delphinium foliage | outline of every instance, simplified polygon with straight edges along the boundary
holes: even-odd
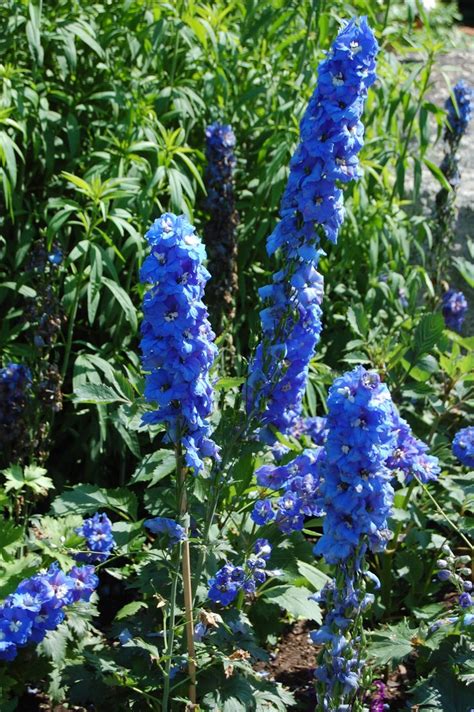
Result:
[[[56,606],[25,644],[29,612],[0,626],[7,657],[20,648],[16,659],[1,662],[0,710],[60,705],[104,710],[178,710],[185,706],[241,712],[282,712],[295,706],[295,697],[272,677],[278,666],[300,697],[300,675],[314,681],[305,632],[323,623],[319,698],[345,696],[380,712],[390,669],[397,666],[406,704],[470,710],[473,641],[467,556],[471,557],[472,502],[471,439],[464,432],[473,409],[471,340],[465,324],[458,334],[432,308],[443,287],[431,280],[426,247],[434,221],[419,208],[433,118],[441,132],[446,114],[428,99],[441,36],[451,42],[453,10],[438,2],[427,16],[420,3],[332,2],[144,3],[140,0],[112,3],[41,3],[6,0],[0,4],[2,62],[0,66],[0,346],[4,371],[16,364],[9,389],[0,382],[2,437],[16,436],[2,448],[0,555],[0,599],[8,603],[26,581],[51,577],[58,597],[69,597],[67,579],[76,577],[77,605]],[[328,386],[355,363],[377,371],[394,395],[392,450],[383,461],[384,425],[375,422],[386,401],[373,405],[366,427],[334,414],[337,403],[357,407]],[[191,225],[198,225],[213,256],[209,228],[219,237],[219,254],[232,273],[227,282],[218,361],[204,304],[225,270],[208,262],[211,281],[202,263],[206,257]],[[247,420],[239,390],[258,329],[257,290],[275,276],[264,290],[263,333],[249,382]],[[351,452],[334,453],[351,442],[352,452],[380,465],[376,473],[349,472]],[[373,87],[376,43],[365,21],[354,20],[341,28],[341,19],[365,12],[383,49],[378,60],[379,81]],[[300,660],[285,662],[287,636],[302,640]],[[139,307],[144,292],[143,369],[138,355]],[[436,575],[443,557],[458,591]],[[320,61],[319,85],[297,133]],[[322,283],[325,279],[324,335],[320,350]],[[328,546],[327,560],[312,553],[315,541]],[[241,219],[237,255],[234,240],[237,203]],[[235,287],[234,260],[238,268],[238,299],[226,300]],[[238,141],[224,124],[210,124],[217,116],[232,123]],[[431,164],[431,172],[443,187],[448,179]],[[375,376],[367,376],[376,393],[386,392]],[[234,148],[238,155],[238,184],[233,186]],[[211,414],[213,385],[219,394],[219,408]],[[363,369],[343,377],[343,384],[355,383]],[[337,616],[341,595],[350,602]],[[363,143],[363,172],[356,156]]]
[[[235,318],[235,303],[238,285],[237,262],[237,229],[238,217],[235,206],[234,187],[234,175],[236,160],[234,152],[236,139],[233,129],[230,125],[215,122],[206,128],[206,155],[207,163],[205,175],[205,182],[207,193],[205,207],[208,217],[204,225],[203,235],[209,262],[208,267],[213,276],[206,293],[212,326],[218,335],[222,332],[224,325]]]
[[[273,276],[272,284],[259,289],[266,306],[261,313],[262,337],[251,365],[246,390],[248,415],[261,425],[261,437],[272,441],[275,429],[283,433],[288,432],[301,412],[310,361],[320,338],[323,291],[323,279],[316,269],[321,255],[320,240],[323,235],[335,243],[344,218],[343,193],[338,183],[346,183],[360,176],[357,154],[362,146],[364,129],[361,118],[368,87],[375,81],[375,57],[379,46],[364,17],[360,22],[351,21],[341,31],[319,68],[317,86],[300,124],[300,142],[290,164],[290,175],[281,204],[280,221],[267,241],[267,252],[271,255],[278,251],[282,266]]]

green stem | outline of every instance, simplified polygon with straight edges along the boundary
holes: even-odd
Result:
[[[62,382],[64,382],[69,362],[72,346],[73,335],[79,302],[82,277],[86,265],[87,251],[85,251],[82,257],[77,275],[77,281],[72,304],[68,316],[68,328],[63,363],[61,371],[61,376]]]
[[[166,647],[167,661],[166,659],[164,685],[162,701],[162,712],[168,712],[169,697],[170,689],[170,674],[174,644],[175,628],[176,609],[177,587],[179,575],[178,574],[178,563],[177,561],[173,577],[170,598],[170,606],[168,632]],[[178,562],[180,557],[180,550],[178,550]]]
[[[387,3],[384,16],[383,25],[383,30],[385,30],[386,26],[387,26],[389,13],[390,10],[391,0],[387,0]]]
[[[179,488],[179,510],[182,522],[185,529],[185,539],[182,544],[181,557],[185,617],[186,643],[188,658],[188,673],[190,679],[188,689],[188,696],[193,710],[196,703],[196,669],[194,639],[194,624],[192,583],[190,553],[189,536],[189,517],[186,484],[186,467],[183,461],[181,443],[178,439],[178,443],[175,447],[175,452],[178,484]]]
[[[382,579],[383,583],[382,596],[383,603],[386,607],[388,612],[390,611],[392,595],[392,569],[393,559],[396,552],[399,539],[403,526],[403,522],[399,521],[396,527],[390,550],[386,551],[382,565]],[[410,483],[401,507],[402,511],[406,511],[417,481],[414,478]]]
[[[418,482],[426,493],[434,505],[436,509],[443,517],[447,521],[450,526],[467,545],[470,551],[474,553],[474,546],[460,530],[448,516],[436,501],[430,492],[427,486],[423,483],[415,476],[416,481]]]

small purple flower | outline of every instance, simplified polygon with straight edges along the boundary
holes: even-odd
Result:
[[[445,322],[447,328],[453,331],[460,333],[468,308],[468,303],[464,295],[461,291],[457,291],[450,289],[443,295],[442,304],[442,312]]]
[[[374,682],[374,686],[376,689],[372,697],[370,709],[370,712],[382,712],[386,709],[385,702],[387,690],[386,686],[381,680],[377,680]]]
[[[473,604],[473,600],[471,595],[467,592],[464,592],[460,594],[459,599],[459,605],[463,608],[468,608],[472,606]]]

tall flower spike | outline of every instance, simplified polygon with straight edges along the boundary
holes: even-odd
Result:
[[[234,189],[234,173],[236,162],[234,151],[236,139],[231,126],[216,122],[206,128],[206,150],[207,166],[205,174],[205,181],[207,192],[205,207],[210,216],[204,227],[204,239],[209,259],[209,267],[213,275],[208,294],[208,300],[212,324],[218,334],[223,330],[223,319],[232,320],[235,315],[235,299],[238,285],[236,228],[238,223],[238,216],[235,208]]]
[[[457,143],[464,134],[470,121],[472,112],[473,91],[464,80],[458,81],[453,90],[453,95],[448,98],[445,104],[445,108],[447,111],[448,126],[446,130],[445,137],[448,142]]]
[[[327,434],[324,457],[318,459],[318,469],[321,477],[320,496],[315,505],[326,512],[323,524],[323,534],[314,549],[315,553],[323,556],[327,563],[338,566],[335,578],[317,597],[326,607],[325,619],[320,629],[312,634],[313,642],[325,645],[319,657],[316,672],[319,710],[339,710],[352,703],[358,688],[364,662],[361,647],[361,613],[372,603],[373,595],[366,592],[366,579],[376,579],[366,568],[364,557],[367,550],[378,552],[385,548],[389,539],[387,520],[391,511],[394,490],[390,483],[391,473],[384,463],[396,447],[396,429],[394,421],[394,410],[389,392],[376,373],[358,367],[335,381],[329,392],[328,401]]]
[[[143,368],[146,372],[145,397],[149,401],[157,404],[157,409],[144,415],[143,422],[151,424],[164,423],[167,428],[167,439],[175,445],[182,442],[186,464],[197,473],[202,469],[204,457],[218,457],[218,448],[209,436],[210,427],[208,419],[212,411],[213,393],[209,372],[217,352],[207,310],[202,300],[206,283],[210,276],[203,264],[205,250],[193,227],[185,217],[167,213],[155,221],[145,236],[152,250],[141,268],[141,280],[152,285],[144,298],[141,348]]]
[[[252,362],[246,388],[247,411],[262,424],[261,437],[272,443],[274,429],[286,433],[292,428],[301,412],[310,361],[320,338],[323,290],[323,278],[316,270],[321,252],[318,245],[322,234],[335,244],[344,218],[343,193],[338,184],[357,179],[361,174],[357,155],[363,144],[364,127],[360,120],[368,88],[375,80],[375,58],[378,48],[375,36],[363,17],[358,21],[352,20],[342,29],[319,68],[317,85],[300,125],[300,142],[290,162],[290,174],[280,208],[280,221],[266,243],[270,255],[280,250],[283,268],[274,274],[272,284],[258,290],[266,306],[261,313],[263,336]]]

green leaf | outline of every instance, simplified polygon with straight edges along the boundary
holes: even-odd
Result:
[[[175,470],[176,466],[176,461],[174,452],[167,450],[159,450],[145,458],[135,471],[132,477],[131,483],[144,482],[149,482],[148,488],[154,486],[161,480]]]
[[[322,589],[326,583],[330,580],[329,576],[314,566],[303,561],[298,561],[297,566],[299,573],[306,578],[309,583],[318,591]]]
[[[7,559],[9,555],[9,548],[15,549],[23,543],[24,531],[22,526],[18,526],[10,520],[3,519],[0,531],[0,556]],[[16,547],[11,546],[16,544]]]
[[[63,493],[54,500],[51,507],[53,513],[57,516],[62,516],[66,514],[85,514],[92,513],[101,508],[107,508],[120,513],[126,517],[136,518],[137,512],[137,500],[135,495],[127,488],[108,489],[102,489],[89,484],[81,484],[72,489]]]
[[[121,608],[115,616],[115,620],[122,620],[128,617],[133,616],[139,611],[144,608],[148,609],[148,604],[144,601],[132,601]]]
[[[219,379],[215,385],[215,390],[229,390],[233,388],[236,388],[240,386],[245,382],[245,378],[235,377],[224,377]]]
[[[472,708],[474,697],[474,686],[465,684],[457,679],[448,669],[444,668],[442,672],[439,672],[427,681],[423,681],[415,686],[413,693],[413,697],[411,701],[417,705],[420,712],[467,712]]]
[[[5,489],[8,494],[11,490],[20,491],[26,488],[30,489],[36,494],[44,496],[49,490],[55,488],[52,479],[44,475],[48,470],[35,465],[27,465],[24,469],[18,465],[14,465],[2,471],[6,480]]]
[[[305,587],[301,587],[289,585],[280,585],[264,590],[261,595],[262,599],[278,605],[291,615],[295,617],[300,617],[320,623],[322,619],[319,605],[314,601],[310,600],[312,592]]]
[[[474,263],[464,258],[460,257],[453,258],[453,262],[455,266],[461,275],[469,285],[470,287],[474,288]]]
[[[129,296],[125,290],[114,281],[106,277],[102,277],[102,282],[111,292],[116,300],[120,305],[123,310],[126,319],[134,331],[136,331],[138,326],[136,310]]]
[[[94,384],[88,383],[79,386],[75,389],[74,400],[77,403],[104,404],[109,404],[117,402],[120,402],[129,404],[131,402],[123,396],[118,394],[113,388],[102,384]]]
[[[89,324],[92,325],[95,319],[100,300],[100,294],[102,286],[103,268],[102,258],[100,249],[92,243],[90,248],[91,268],[89,280],[87,287],[87,304]]]
[[[370,657],[374,659],[377,665],[383,665],[390,664],[392,668],[397,665],[406,658],[413,652],[414,648],[413,640],[417,631],[409,628],[406,621],[403,621],[398,624],[393,626],[389,626],[384,630],[373,632],[370,636],[370,642],[368,652]]]
[[[425,157],[422,160],[431,173],[446,190],[451,193],[452,189],[450,185],[445,176],[439,167],[434,163]]]
[[[431,351],[441,338],[444,328],[444,321],[441,314],[425,314],[421,319],[416,328],[414,334],[414,348],[418,357]]]

